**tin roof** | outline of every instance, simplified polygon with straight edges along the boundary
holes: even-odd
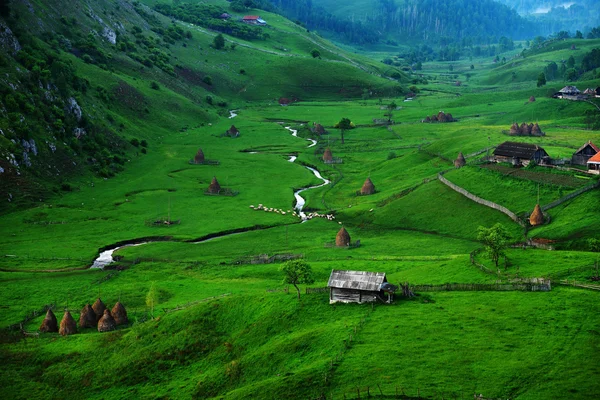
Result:
[[[338,270],[332,270],[327,287],[337,288],[354,289],[370,291],[379,291],[381,284],[387,281],[385,273],[377,272],[358,271]]]

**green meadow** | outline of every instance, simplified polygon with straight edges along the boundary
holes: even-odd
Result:
[[[449,63],[425,63],[422,70],[428,81],[413,100],[405,101],[407,76],[397,81],[385,78],[387,66],[375,61],[380,53],[353,55],[278,15],[248,9],[269,21],[270,39],[252,42],[225,35],[229,48],[219,51],[210,47],[216,32],[176,22],[193,33],[190,41],[168,48],[175,60],[189,70],[185,78],[136,67],[124,53],[115,57],[115,70],[105,71],[65,53],[92,85],[113,89],[124,82],[143,98],[143,109],[118,96],[108,105],[91,94],[82,100],[98,117],[109,114],[125,139],[147,140],[147,151],[130,150],[122,172],[106,179],[88,174],[68,176],[71,191],[58,191],[34,203],[13,205],[0,215],[0,361],[0,382],[6,399],[90,398],[239,399],[393,398],[466,398],[480,392],[487,398],[532,399],[589,399],[600,394],[599,291],[561,285],[561,278],[594,284],[596,256],[587,241],[598,236],[600,193],[597,188],[547,211],[550,223],[525,229],[502,213],[469,200],[437,180],[438,173],[467,190],[525,217],[538,202],[544,206],[598,180],[598,176],[537,166],[519,169],[483,162],[483,158],[504,140],[539,144],[554,158],[567,158],[587,140],[600,142],[595,131],[587,130],[583,112],[596,109],[589,103],[551,99],[546,88],[536,88],[535,77],[546,59],[566,57],[571,43],[498,66],[483,58],[452,63],[459,75],[475,64],[474,74],[459,87],[443,77]],[[397,293],[392,304],[329,304],[328,292],[306,293],[302,284],[299,302],[293,286],[282,283],[281,262],[261,263],[262,258],[292,255],[311,264],[315,281],[310,288],[325,288],[332,269],[384,272],[393,285],[492,284],[518,278],[552,278],[551,292],[491,291],[433,291],[406,298]],[[53,333],[25,337],[21,331],[36,334],[45,314],[28,315],[51,303],[59,320],[66,309],[78,320],[82,307],[99,297],[111,308],[118,300],[127,308],[130,323],[107,334],[88,328],[66,337]],[[486,273],[470,262],[470,255],[481,247],[476,231],[500,223],[506,228],[511,243],[497,273]],[[294,213],[294,191],[323,183],[306,166],[317,169],[331,184],[303,191],[304,212],[323,214],[303,222]],[[506,134],[513,122],[540,123],[544,137],[513,137]],[[115,262],[103,269],[89,268],[102,250],[133,243],[114,252]],[[332,246],[342,225],[360,246],[349,249]],[[526,236],[551,243],[553,251],[521,246]],[[421,123],[440,111],[454,115],[456,123]],[[213,178],[236,195],[206,195]],[[396,103],[391,125],[378,125],[391,101]],[[197,165],[189,163],[199,149],[215,164]],[[325,165],[321,157],[327,147],[342,163]],[[376,187],[374,195],[357,194],[368,177]],[[496,271],[486,252],[478,252],[474,260]],[[599,45],[597,40],[578,41],[580,54]],[[356,126],[343,133],[334,126],[345,117]],[[455,170],[453,163],[460,151],[466,156],[467,166]],[[238,138],[223,135],[233,124],[241,131]],[[328,131],[320,136],[310,130],[318,122]],[[280,96],[299,100],[287,106],[277,104]],[[198,82],[206,75],[212,76],[213,88]],[[309,55],[316,45],[322,51],[320,60]],[[207,94],[225,105],[207,104]],[[256,210],[259,205],[281,212]],[[153,223],[170,219],[176,224]]]

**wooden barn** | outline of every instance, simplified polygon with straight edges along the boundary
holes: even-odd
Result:
[[[394,293],[397,287],[388,283],[386,277],[386,273],[376,272],[337,270],[332,270],[328,284],[330,291],[330,305],[337,302],[348,303],[356,303],[375,302],[380,301],[384,303],[391,303]]]
[[[533,161],[540,164],[549,159],[549,156],[543,148],[534,144],[514,142],[504,142],[497,147],[494,151],[494,162],[507,162],[512,164],[515,166],[526,166]]]
[[[586,165],[588,160],[593,156],[600,152],[600,148],[594,144],[590,140],[582,146],[572,155],[571,164],[580,165]]]

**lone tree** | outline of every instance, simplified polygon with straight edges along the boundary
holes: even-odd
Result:
[[[309,53],[311,54],[313,58],[320,58],[321,54],[319,50],[315,49],[314,49]]]
[[[214,38],[213,43],[213,47],[218,50],[223,49],[225,46],[225,40],[222,34],[219,34]]]
[[[391,103],[387,105],[387,110],[384,116],[388,117],[388,123],[391,123],[392,117],[393,117],[393,113],[396,109],[397,108],[397,104],[393,101]]]
[[[346,118],[342,118],[337,125],[341,132],[341,143],[344,144],[344,135],[345,131],[351,129],[352,127],[350,119]]]
[[[508,245],[510,234],[502,224],[498,223],[491,228],[487,228],[480,226],[478,229],[477,239],[483,244],[488,255],[495,264],[496,268],[498,268],[499,258],[505,254],[505,250]]]
[[[314,281],[312,270],[309,264],[302,260],[290,260],[284,263],[280,269],[284,274],[283,284],[292,284],[296,288],[297,292],[298,300],[300,300],[300,290],[297,284],[312,284]]]
[[[546,77],[544,73],[542,72],[538,75],[537,82],[537,87],[540,87],[546,85]]]

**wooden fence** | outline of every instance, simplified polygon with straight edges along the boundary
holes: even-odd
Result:
[[[576,197],[593,189],[600,187],[600,181],[599,181],[583,187],[557,200],[553,202],[543,206],[541,206],[542,211],[546,211]]]
[[[329,292],[329,288],[327,287],[321,287],[311,288],[307,287],[305,290],[306,295],[307,294],[318,293],[327,293]]]
[[[517,282],[508,282],[488,284],[456,283],[452,283],[436,285],[413,285],[409,287],[415,292],[449,291],[551,291],[551,281],[545,281],[545,283]]]
[[[567,280],[561,280],[559,283],[562,285],[570,286],[600,291],[600,284],[592,284],[585,282],[581,282],[574,280],[571,281]]]

